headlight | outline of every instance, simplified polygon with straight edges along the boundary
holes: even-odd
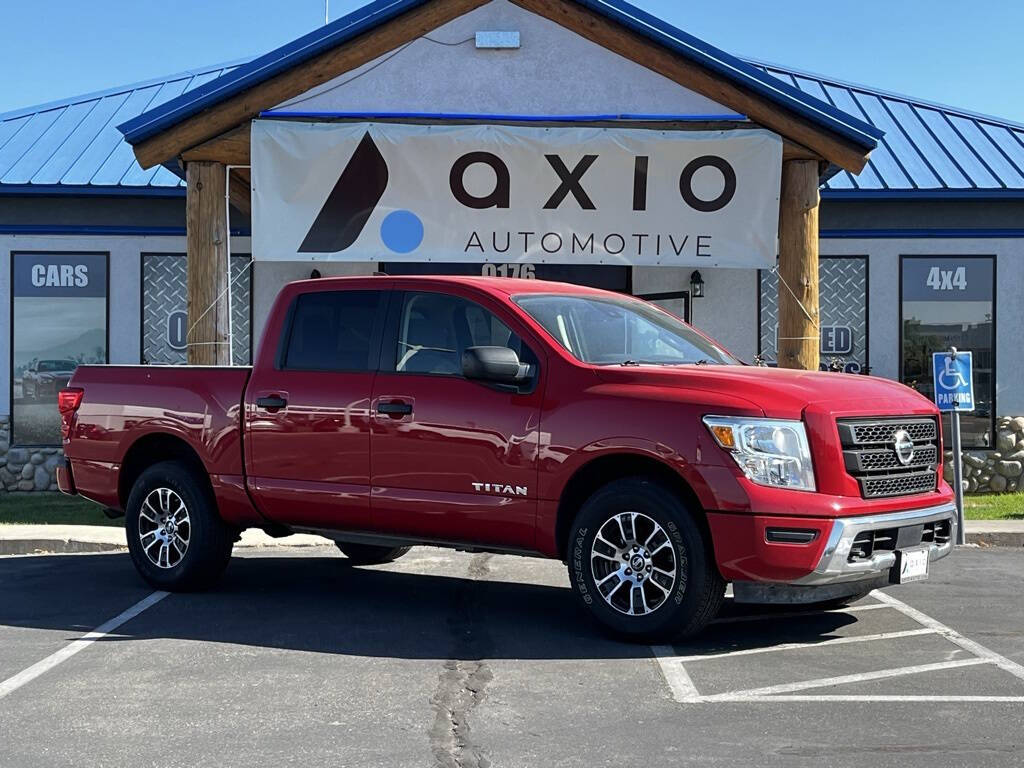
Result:
[[[762,485],[812,491],[816,489],[812,462],[805,427],[800,421],[731,417],[707,416],[702,419],[718,444],[729,453],[751,481]]]

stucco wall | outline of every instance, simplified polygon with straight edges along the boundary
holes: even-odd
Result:
[[[1016,416],[1024,413],[1024,348],[1019,334],[1024,325],[1024,238],[971,238],[825,239],[821,242],[821,253],[832,255],[869,255],[870,323],[870,362],[873,374],[898,379],[900,354],[899,347],[899,259],[901,255],[996,255],[996,407],[998,415]]]
[[[185,237],[147,236],[24,236],[0,235],[0,327],[4,329],[0,336],[0,414],[10,414],[10,386],[11,336],[9,326],[11,315],[11,253],[25,251],[109,251],[109,280],[108,303],[109,310],[108,347],[109,362],[116,364],[134,364],[139,362],[141,311],[141,254],[145,252],[162,252],[185,253]],[[232,238],[232,252],[248,253],[249,238]],[[104,222],[94,219],[93,224]]]
[[[416,112],[508,115],[635,114],[718,115],[734,112],[539,16],[503,0],[495,0],[430,32],[427,39],[419,39],[280,105],[277,109],[370,113]],[[509,50],[477,50],[473,41],[476,32],[489,30],[520,31],[521,48]]]

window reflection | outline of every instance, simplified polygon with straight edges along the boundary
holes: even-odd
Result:
[[[902,270],[902,360],[901,380],[932,400],[934,395],[932,376],[932,353],[946,351],[950,346],[973,352],[976,411],[960,414],[963,447],[991,447],[995,409],[995,385],[994,366],[995,320],[993,302],[994,257],[903,257]],[[949,416],[943,416],[944,441],[949,444]]]

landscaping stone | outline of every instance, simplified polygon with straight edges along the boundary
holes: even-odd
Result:
[[[41,465],[35,467],[34,480],[34,490],[47,490],[51,484],[51,474]]]
[[[10,448],[7,454],[8,464],[11,465],[15,464],[22,465],[28,462],[30,458],[30,454],[27,448]]]
[[[1019,477],[1024,469],[1024,465],[1018,461],[998,461],[995,466],[996,472],[1005,477]]]
[[[962,452],[963,477],[965,481],[965,492],[985,494],[1015,491],[1019,487],[1024,487],[1024,416],[999,418],[996,423],[997,427],[993,450],[982,450],[974,449]],[[953,475],[952,469],[953,455],[947,451],[944,458],[943,476],[949,483]]]

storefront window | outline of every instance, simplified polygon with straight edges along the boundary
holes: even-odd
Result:
[[[31,253],[12,253],[12,442],[18,445],[60,445],[60,419],[57,407],[57,394],[68,382],[79,364],[107,363],[107,340],[108,253]]]
[[[934,393],[931,353],[944,351],[953,346],[960,350],[973,352],[976,411],[961,415],[962,443],[964,447],[991,447],[995,410],[995,326],[994,289],[995,262],[992,256],[949,257],[903,256],[901,268],[901,341],[902,351],[901,380],[931,399]],[[949,418],[944,416],[944,440],[949,441]]]
[[[819,293],[821,324],[820,356],[822,368],[829,368],[834,362],[848,373],[868,373],[868,274],[867,257],[822,257],[819,261]],[[762,270],[760,274],[760,355],[771,366],[777,361],[778,310],[778,275],[774,271]]]
[[[187,259],[184,253],[143,253],[142,258],[142,339],[141,361],[146,364],[178,365],[186,363],[187,305],[186,295]],[[232,329],[233,341],[232,360],[235,365],[249,364],[251,357],[251,281],[250,256],[235,254],[232,258]]]

